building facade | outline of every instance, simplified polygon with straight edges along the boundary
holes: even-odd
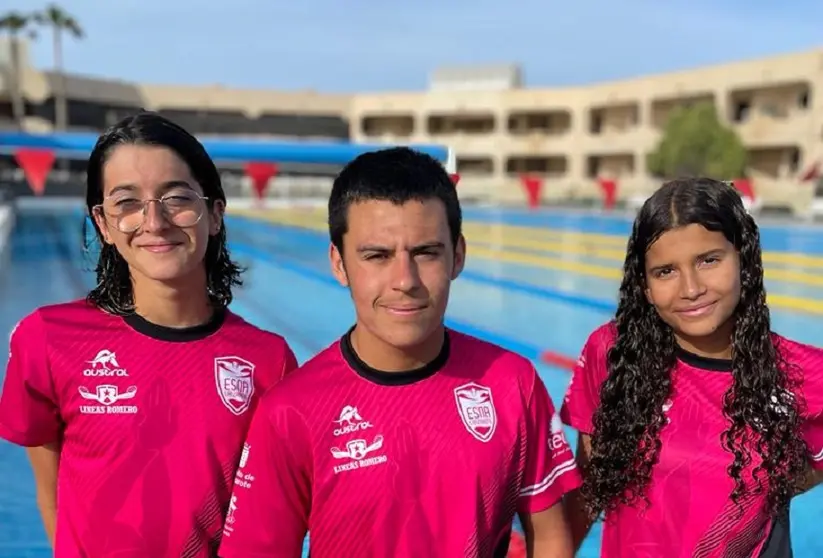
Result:
[[[333,95],[309,91],[280,92],[233,89],[217,86],[191,87],[148,85],[66,76],[70,127],[100,129],[139,107],[158,110],[198,134],[253,135],[347,139],[378,143],[442,143],[454,148],[461,180],[459,189],[464,197],[504,203],[521,203],[526,199],[519,181],[524,172],[544,179],[543,202],[598,200],[601,196],[598,179],[616,180],[620,200],[646,196],[660,183],[646,169],[646,156],[656,147],[669,112],[680,104],[710,100],[726,123],[737,131],[748,149],[750,176],[756,194],[764,205],[800,213],[811,204],[815,186],[800,178],[823,159],[823,49],[811,51],[580,87],[524,88],[517,66],[441,69],[431,76],[429,89],[417,92],[372,93]],[[45,131],[52,127],[55,76],[34,70],[24,59],[22,89],[26,104],[26,128]],[[12,116],[8,75],[6,71],[0,93],[0,120]]]

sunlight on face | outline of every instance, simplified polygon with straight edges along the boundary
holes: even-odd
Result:
[[[697,223],[667,231],[648,249],[646,256],[646,292],[649,302],[653,304],[661,317],[674,331],[684,348],[699,353],[703,352],[699,346],[708,344],[715,346],[730,342],[732,317],[740,300],[740,277],[739,256],[734,246],[719,232],[710,231]]]
[[[456,251],[452,244],[445,208],[440,200],[434,199],[422,202],[412,200],[399,206],[387,201],[372,200],[353,204],[348,211],[348,230],[344,237],[344,254],[340,255],[333,246],[330,255],[334,274],[342,285],[349,287],[359,323],[387,344],[396,347],[411,347],[419,345],[432,335],[441,325],[448,301],[450,284],[462,270],[466,246],[461,238]]]
[[[135,281],[146,279],[165,282],[179,280],[202,270],[209,235],[218,234],[222,222],[223,204],[218,201],[210,213],[207,203],[202,199],[203,190],[193,177],[187,164],[169,148],[151,146],[121,145],[114,150],[103,167],[103,198],[102,211],[95,212],[95,221],[107,244],[113,244],[128,264]],[[143,217],[138,210],[144,200],[166,198],[167,211],[158,202],[150,202]],[[177,226],[175,222],[188,224],[184,227]]]

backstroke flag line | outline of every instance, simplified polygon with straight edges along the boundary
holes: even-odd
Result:
[[[46,180],[52,169],[55,159],[55,153],[51,150],[24,148],[16,150],[15,159],[17,163],[22,170],[32,191],[38,196],[42,196],[45,192]]]
[[[253,188],[259,200],[263,199],[269,184],[270,179],[277,174],[278,168],[275,163],[253,161],[247,163],[245,167],[246,174],[252,181]]]
[[[539,206],[544,182],[542,178],[528,175],[521,175],[521,183],[526,193],[529,208],[534,209]]]

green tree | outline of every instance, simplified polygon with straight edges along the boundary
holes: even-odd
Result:
[[[63,64],[63,35],[67,34],[74,39],[82,39],[84,35],[83,30],[76,19],[62,8],[54,4],[50,4],[46,9],[34,16],[36,23],[51,29],[52,35],[53,60],[55,81],[54,93],[55,115],[55,129],[64,131],[68,125],[67,102],[67,93],[65,83],[65,76]]]
[[[11,70],[9,74],[10,87],[9,88],[11,99],[13,117],[18,128],[22,131],[24,126],[25,112],[25,102],[22,89],[22,72],[20,56],[20,37],[25,34],[32,38],[36,36],[31,26],[34,22],[33,15],[15,11],[11,11],[0,16],[0,32],[7,34],[9,38],[11,65]]]
[[[720,180],[731,180],[744,176],[747,159],[747,153],[745,147],[735,132],[721,123],[712,102],[702,102],[687,106],[682,106],[673,110],[666,124],[661,141],[654,152],[650,153],[647,163],[649,171],[656,175],[668,178],[688,176],[706,176]]]

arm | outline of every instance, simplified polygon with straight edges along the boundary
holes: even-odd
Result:
[[[29,448],[27,450],[34,476],[36,489],[36,500],[47,536],[53,547],[55,533],[57,513],[57,478],[60,455],[60,448],[58,444],[48,444],[44,446]]]
[[[591,529],[592,523],[589,519],[586,511],[584,497],[579,489],[569,494],[565,500],[566,511],[571,530],[574,548],[578,550]],[[577,445],[576,462],[579,470],[584,478],[587,474],[590,455],[591,455],[591,437],[587,434],[579,433]]]
[[[523,487],[520,493],[518,512],[524,531],[528,557],[533,558],[571,558],[573,554],[572,538],[562,502],[564,495],[579,488],[581,480],[576,468],[573,454],[564,436],[561,422],[555,411],[544,384],[535,371],[533,388],[527,411],[527,452]]]
[[[591,434],[593,430],[592,418],[599,404],[599,391],[603,381],[608,375],[606,355],[611,339],[608,328],[599,328],[588,337],[572,373],[572,377],[566,393],[560,413],[563,422],[578,431],[576,463],[581,476],[585,478],[588,473],[591,454]],[[580,490],[576,490],[566,497],[564,502],[574,542],[575,549],[579,549],[591,529],[592,523],[588,517],[583,496]]]
[[[801,494],[814,488],[823,482],[823,470],[816,469],[811,466],[807,470],[806,474],[797,488],[797,494]]]
[[[310,440],[302,419],[294,410],[277,402],[278,391],[276,387],[264,397],[253,418],[244,452],[246,456],[236,474],[234,488],[223,532],[223,537],[219,552],[220,558],[300,558],[304,539],[307,532],[311,498],[311,475],[312,465]]]
[[[525,514],[520,517],[526,543],[527,558],[572,558],[574,554],[573,542],[569,532],[569,528],[562,504],[558,503],[546,510],[531,514]]]
[[[56,523],[57,497],[57,477],[60,452],[59,442],[63,426],[47,360],[46,337],[42,320],[35,312],[20,322],[13,332],[10,341],[10,354],[0,401],[0,437],[14,444],[26,447],[35,478],[37,500],[46,533],[53,544]]]

